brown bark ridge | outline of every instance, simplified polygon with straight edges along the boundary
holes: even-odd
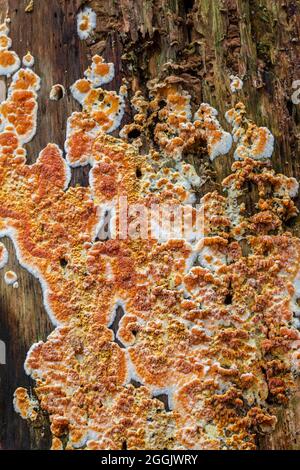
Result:
[[[109,88],[118,90],[123,78],[128,79],[130,96],[139,89],[147,94],[147,81],[157,77],[164,79],[175,75],[191,95],[195,107],[202,102],[208,102],[219,110],[221,124],[227,128],[223,113],[232,106],[234,99],[229,90],[230,74],[239,75],[245,82],[240,97],[246,104],[249,117],[259,125],[267,126],[275,136],[276,144],[272,160],[274,170],[300,179],[300,105],[292,104],[292,81],[300,79],[300,0],[213,0],[95,0],[88,2],[77,0],[54,0],[50,2],[35,0],[32,12],[25,12],[27,0],[0,0],[0,16],[2,21],[7,11],[11,20],[11,34],[14,48],[21,58],[29,49],[36,59],[36,72],[43,78],[39,101],[39,131],[34,139],[27,147],[30,163],[34,162],[40,150],[50,141],[64,147],[66,118],[77,107],[68,90],[67,97],[57,102],[49,101],[49,92],[53,84],[60,83],[67,88],[82,75],[92,54],[99,53],[116,66],[116,75]],[[12,395],[17,386],[33,387],[22,369],[27,351],[34,342],[46,338],[52,327],[44,309],[39,281],[19,266],[11,242],[4,240],[9,252],[9,267],[16,271],[20,281],[20,289],[10,289],[0,275],[0,325],[1,339],[7,344],[7,364],[0,366],[1,377],[0,394],[0,435],[1,449],[46,449],[50,447],[50,438],[46,417],[31,427],[15,413],[12,406]],[[300,449],[300,392],[281,413],[275,433],[259,438],[259,449]],[[89,4],[97,14],[97,26],[95,36],[87,41],[80,41],[76,31],[76,15],[82,4]],[[209,165],[209,176],[201,189],[199,196],[213,189],[220,189],[220,181],[229,174],[233,159],[232,154],[217,159]],[[86,184],[88,171],[87,167],[73,170],[72,184]],[[296,235],[300,234],[300,220],[298,216],[289,227]],[[248,208],[254,207],[255,195],[249,187]],[[124,123],[131,121],[132,111],[128,105]]]

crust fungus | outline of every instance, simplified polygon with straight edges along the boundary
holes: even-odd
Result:
[[[17,281],[18,278],[15,272],[11,271],[7,271],[4,276],[5,281],[7,285],[14,285]]]
[[[0,75],[2,75],[10,77],[20,66],[20,60],[16,53],[16,52],[9,50],[12,44],[10,39],[8,35],[9,33],[8,22],[1,24],[0,27]]]
[[[26,52],[28,53],[23,57],[22,62],[25,67],[29,67],[30,68],[34,66],[34,58],[30,52]]]
[[[1,269],[7,264],[8,258],[8,253],[6,248],[4,244],[2,243],[0,243],[0,269]]]
[[[286,404],[294,385],[294,375],[299,366],[299,333],[293,323],[293,314],[299,289],[300,240],[284,230],[284,222],[298,212],[292,199],[298,188],[296,180],[275,173],[266,162],[257,159],[270,157],[273,144],[271,133],[247,121],[242,103],[227,113],[238,147],[232,173],[223,183],[224,193],[207,193],[201,201],[205,228],[200,240],[186,239],[176,234],[166,241],[150,232],[145,239],[121,236],[121,212],[112,205],[116,198],[126,197],[130,203],[157,204],[177,204],[180,208],[189,207],[193,218],[198,210],[194,205],[194,188],[201,182],[192,166],[185,163],[184,154],[201,145],[204,149],[201,155],[212,159],[229,151],[232,143],[231,135],[222,129],[215,109],[203,103],[193,118],[188,93],[174,80],[152,84],[149,101],[138,92],[132,100],[137,112],[131,125],[123,129],[120,139],[108,134],[118,128],[124,111],[125,86],[117,93],[99,87],[113,78],[113,66],[94,56],[92,67],[72,87],[73,96],[83,107],[69,118],[66,141],[67,161],[55,144],[47,144],[34,165],[27,165],[24,146],[35,134],[39,77],[30,69],[21,69],[13,78],[6,101],[0,106],[5,125],[0,135],[0,235],[12,237],[20,263],[40,280],[46,309],[55,327],[47,339],[34,344],[26,355],[25,370],[35,381],[35,391],[38,401],[33,403],[25,389],[17,389],[14,399],[15,409],[25,418],[33,419],[40,409],[49,414],[54,449],[122,449],[126,441],[126,449],[256,449],[256,433],[274,429],[277,421],[267,403]],[[70,166],[92,164],[89,187],[69,187]],[[260,197],[255,214],[247,214],[238,198],[250,183],[256,186]],[[138,146],[126,141],[133,129],[138,130],[141,138],[148,138],[151,129],[155,142],[147,155],[139,155]],[[109,213],[114,231],[112,239],[95,240]],[[168,407],[157,398],[162,394],[167,395]],[[243,253],[243,240],[250,248],[247,256]],[[5,259],[5,251],[0,244],[1,260]]]
[[[58,101],[64,98],[66,92],[64,87],[60,84],[55,84],[51,89],[49,96],[50,100],[54,101]]]
[[[77,16],[77,30],[79,38],[82,40],[88,39],[96,27],[96,15],[94,11],[90,8],[89,7],[85,7]]]
[[[272,156],[274,149],[274,138],[271,132],[265,127],[258,127],[256,124],[249,121],[246,116],[245,104],[239,102],[237,105],[226,113],[226,118],[233,128],[233,138],[238,144],[234,156],[236,160],[243,159],[249,157],[255,159],[266,159]]]

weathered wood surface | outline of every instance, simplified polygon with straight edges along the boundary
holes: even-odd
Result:
[[[116,64],[116,77],[108,88],[117,89],[123,76],[127,78],[133,91],[140,89],[146,91],[146,81],[156,77],[179,76],[192,97],[195,106],[202,101],[209,102],[219,110],[222,124],[227,127],[222,116],[234,101],[229,91],[229,75],[233,73],[243,77],[245,85],[240,97],[247,105],[249,116],[260,125],[269,126],[276,139],[276,149],[272,159],[275,170],[300,179],[300,105],[294,105],[291,100],[293,80],[300,79],[300,0],[195,0],[96,0],[89,2],[97,13],[97,29],[95,41],[80,42],[76,33],[76,13],[83,2],[79,0],[35,0],[33,12],[25,13],[26,0],[0,0],[0,17],[4,18],[8,6],[14,50],[22,57],[29,49],[36,58],[36,70],[43,79],[39,102],[39,126],[36,138],[27,146],[30,163],[34,162],[40,150],[50,141],[63,146],[67,116],[77,107],[69,92],[63,100],[54,103],[48,99],[52,84],[61,83],[67,88],[82,75],[91,54],[100,53]],[[43,308],[41,288],[38,281],[18,265],[11,241],[4,240],[10,254],[9,265],[18,274],[20,287],[16,290],[6,286],[1,275],[0,280],[0,338],[7,344],[7,365],[0,367],[0,442],[3,449],[47,449],[50,445],[47,418],[32,428],[14,413],[11,398],[16,387],[33,385],[22,370],[25,356],[32,343],[46,338],[52,327]],[[277,428],[273,435],[259,438],[259,447],[267,449],[300,449],[300,391],[288,408],[280,413]],[[211,166],[211,176],[201,189],[201,195],[212,189],[219,189],[221,180],[229,174],[233,155],[219,158]],[[72,184],[87,184],[88,168],[73,171]],[[290,229],[300,236],[300,218],[292,222]],[[250,209],[255,196],[249,188],[248,203]],[[129,108],[125,119],[130,121],[131,113]]]

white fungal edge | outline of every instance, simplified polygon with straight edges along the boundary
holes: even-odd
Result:
[[[93,61],[92,64],[84,73],[85,77],[90,81],[94,88],[97,88],[104,84],[110,83],[113,79],[115,75],[115,68],[114,63],[107,63],[109,70],[107,74],[103,76],[101,76],[95,73],[95,69],[97,65]]]
[[[87,155],[87,158],[83,161],[79,161],[71,162],[70,159],[69,152],[70,146],[69,142],[73,134],[77,132],[80,129],[72,128],[71,125],[71,120],[74,115],[79,112],[76,111],[68,118],[67,123],[66,138],[64,147],[66,154],[66,160],[68,164],[71,168],[74,168],[88,165],[89,163],[92,167],[95,164],[94,159],[92,155]],[[121,93],[117,96],[119,96],[119,108],[114,117],[113,122],[110,128],[104,133],[110,134],[119,127],[122,121],[124,114],[126,105],[125,100],[126,94]],[[96,124],[93,130],[85,133],[95,141],[102,130],[100,126]],[[76,97],[76,91],[74,95],[73,93],[73,87],[70,88],[74,98],[81,104],[79,94]],[[91,115],[89,119],[93,119]],[[111,115],[109,118],[112,119]]]
[[[243,82],[242,79],[237,76],[233,75],[232,75],[229,77],[231,81],[230,85],[230,89],[232,93],[236,93],[241,90],[242,90],[243,86]]]
[[[291,198],[295,198],[297,195],[299,191],[299,182],[295,179],[297,178],[292,177],[288,179],[293,183],[294,186],[289,189],[289,195]]]
[[[97,214],[98,220],[95,225],[93,241],[98,237],[101,231],[108,222],[108,233],[110,239],[116,239],[117,233],[117,228],[116,230],[117,223],[116,204],[115,199],[103,202],[99,205],[95,204],[97,208]],[[95,203],[93,190],[93,186],[91,186],[91,198]],[[90,171],[90,176],[89,178],[91,182],[93,177]],[[107,222],[107,218],[110,220]]]
[[[126,348],[133,346],[134,346],[135,339],[134,342],[130,341],[129,342],[124,340],[124,338],[120,337],[119,333],[120,329],[124,327],[125,319],[126,321],[127,317],[132,315],[132,316],[136,317],[136,322],[140,325],[145,326],[146,323],[145,320],[139,317],[135,314],[130,312],[126,312],[125,309],[123,309],[125,313],[124,314],[120,320],[119,324],[119,328],[117,332],[117,338],[124,346]]]
[[[71,128],[71,120],[74,115],[79,112],[73,112],[71,116],[68,118],[67,123],[66,138],[65,142],[64,147],[66,154],[66,159],[67,163],[71,168],[75,168],[85,166],[89,164],[93,167],[94,161],[92,155],[86,155],[86,159],[82,161],[78,160],[71,162],[70,157],[70,144],[69,142],[73,134],[74,134],[80,130],[80,128]],[[95,140],[101,131],[100,126],[96,125],[95,128],[90,131],[86,132],[86,135]]]
[[[50,306],[49,300],[49,296],[50,290],[48,285],[38,268],[34,267],[26,262],[22,256],[20,248],[18,243],[18,239],[16,230],[11,227],[0,231],[0,239],[4,237],[9,237],[13,243],[16,253],[17,258],[21,266],[25,269],[36,278],[38,279],[41,285],[43,296],[43,303],[46,311],[51,321],[54,326],[60,326],[61,324],[57,319],[53,311]],[[55,147],[58,151],[60,155],[62,161],[64,165],[65,173],[65,179],[64,190],[67,189],[71,179],[71,170],[65,159],[63,158],[63,154],[60,148],[55,144],[49,144]],[[96,221],[98,222],[94,228],[94,236],[96,239],[97,233],[97,227],[100,221]],[[45,150],[44,148],[40,153],[38,158],[35,164],[40,163],[40,159],[42,154]],[[35,347],[41,343],[35,343],[30,349],[27,354],[27,358],[29,355],[31,350]],[[26,373],[30,374],[25,368]]]
[[[76,111],[70,115],[67,121],[66,139],[64,146],[66,154],[66,160],[71,169],[89,164],[92,166],[94,165],[94,160],[92,155],[87,155],[86,159],[82,161],[70,162],[69,151],[70,147],[69,142],[73,134],[77,132],[78,129],[71,127],[71,123],[72,117],[79,113]],[[108,92],[103,90],[104,93],[114,93],[119,99],[119,105],[118,110],[113,118],[109,116],[113,121],[111,128],[104,133],[111,133],[119,127],[124,115],[126,104],[125,99],[127,96],[127,88],[121,86],[118,94],[115,92]],[[80,93],[76,87],[76,84],[83,79],[78,79],[70,88],[73,97],[82,107],[84,112],[84,101],[89,91],[96,88],[95,84],[90,79],[90,90],[86,93]],[[96,139],[102,129],[95,121],[95,128],[86,133],[91,139]],[[109,63],[110,70],[110,74],[108,74],[106,83],[110,82],[114,76],[114,64]],[[101,105],[101,101],[97,103],[92,107],[97,110],[97,104]],[[90,74],[89,69],[85,73],[86,76]],[[88,117],[92,119],[92,115]]]
[[[25,67],[30,68],[34,66],[35,60],[33,56],[29,53],[28,53],[23,57],[22,62],[22,63]],[[27,60],[27,57],[30,56],[30,60]]]
[[[241,159],[240,151],[245,152],[252,158],[256,160],[266,159],[271,158],[273,153],[274,149],[275,140],[273,135],[268,128],[264,127],[259,127],[261,128],[257,128],[258,133],[260,131],[266,132],[265,133],[267,141],[264,149],[260,154],[252,155],[259,143],[259,136],[253,141],[252,146],[244,145],[244,136],[240,137],[239,143],[234,154],[235,161]]]
[[[107,132],[107,133],[111,133],[117,129],[120,125],[124,115],[125,109],[126,104],[125,101],[126,94],[123,94],[121,91],[119,95],[119,99],[120,98],[118,111],[116,113],[113,120],[114,121],[111,127]]]
[[[20,68],[14,75],[12,79],[12,81],[8,90],[8,98],[12,95],[14,91],[17,91],[14,87],[15,84],[20,77],[21,72],[33,74],[37,81],[35,85],[34,86],[29,88],[28,91],[34,92],[38,92],[40,89],[41,83],[41,79],[34,71],[27,68]],[[34,97],[37,98],[37,95]]]
[[[0,75],[4,76],[9,77],[20,68],[21,64],[20,58],[18,56],[14,51],[10,51],[11,54],[13,54],[15,60],[14,64],[11,65],[6,67],[1,67],[0,65]]]
[[[238,143],[237,147],[234,154],[234,160],[241,160],[240,151],[245,152],[252,158],[258,160],[271,158],[274,150],[275,139],[273,135],[270,130],[266,127],[257,127],[257,137],[253,141],[252,145],[244,145],[244,138],[245,130],[243,126],[236,123],[237,118],[240,116],[239,110],[235,110],[234,108],[229,110],[225,113],[225,117],[228,123],[232,125],[233,129],[234,141]],[[259,134],[260,130],[264,132],[267,140],[264,150],[260,154],[252,155],[256,148],[259,143]],[[245,117],[243,121],[242,119],[242,124],[247,125],[249,124],[249,120]],[[230,113],[234,113],[231,117]]]
[[[259,129],[260,131],[264,131],[266,133],[267,141],[264,151],[255,157],[263,159],[266,158],[271,158],[272,155],[274,150],[274,146],[275,140],[273,135],[269,129],[265,127],[260,127]],[[254,142],[252,147],[251,148],[251,149],[255,149],[259,141],[258,137]]]
[[[0,269],[3,269],[6,264],[7,264],[8,260],[8,251],[3,243],[0,242],[0,248],[4,249],[3,250],[2,255],[0,258]]]
[[[202,106],[208,107],[208,111],[210,112],[210,116],[203,117],[204,121],[209,120],[213,122],[222,134],[220,141],[212,147],[211,140],[212,140],[210,131],[206,131],[206,133],[209,145],[211,145],[210,160],[213,161],[217,157],[221,155],[226,155],[230,150],[232,146],[233,140],[232,135],[228,132],[223,129],[219,122],[217,118],[218,114],[217,110],[207,103],[202,103],[199,108],[199,110],[195,113],[194,117],[194,121],[203,120],[199,117],[198,113]]]
[[[23,417],[20,407],[19,409],[16,393],[16,389],[13,395],[13,405],[14,411],[18,414],[23,418]]]
[[[300,297],[300,270],[299,270],[293,280],[292,283],[294,289],[294,293],[291,299],[290,303],[290,307],[294,314],[299,320],[300,316],[300,306],[299,306],[297,301]]]
[[[10,23],[10,20],[6,18],[5,22],[1,24],[0,25],[0,34],[3,35],[8,36],[8,35],[10,31],[8,24]]]
[[[68,155],[68,147],[67,142],[65,142],[66,160],[62,157],[65,163],[67,172],[66,182],[65,189],[66,190],[70,182],[72,174],[70,169],[90,164],[92,167],[89,173],[89,180],[90,200],[95,203],[94,194],[93,171],[92,171],[98,162],[95,163],[93,159],[89,158],[84,162],[80,162],[70,163]],[[105,218],[105,212],[107,211],[113,215],[114,205],[114,201],[108,202],[100,204],[100,206],[96,204],[95,205],[97,213],[96,221],[91,232],[92,242],[96,242],[95,241],[103,225]],[[108,230],[112,233],[113,232],[112,219]]]
[[[1,67],[0,65],[0,76],[5,76],[10,77],[14,72],[20,68],[21,64],[20,58],[19,57],[14,50],[9,52],[14,55],[15,63],[10,66],[6,67]],[[1,52],[7,50],[11,48],[12,44],[11,38],[8,37],[9,31],[8,22],[9,24],[10,20],[6,18],[5,22],[0,25],[0,35],[3,36],[7,37],[8,41],[8,45],[4,48],[1,48]]]
[[[160,388],[156,387],[149,387],[151,390],[152,394],[152,398],[157,398],[157,396],[164,394],[167,396],[168,400],[168,406],[170,410],[174,410],[174,394],[175,394],[177,390],[177,386],[175,385],[171,385],[173,386],[168,386]]]
[[[241,213],[240,206],[238,203],[238,198],[241,194],[241,191],[236,189],[233,184],[232,185],[227,188],[226,187],[227,195],[227,201],[225,211],[227,216],[230,220],[233,227],[234,227],[238,226],[241,222]],[[237,238],[239,238],[238,235]]]
[[[92,89],[92,83],[90,83],[90,89],[85,93],[80,92],[77,87],[77,84],[83,80],[85,79],[78,79],[74,84],[70,86],[70,90],[74,99],[83,107],[85,98]],[[75,113],[72,113],[70,117],[74,114]]]
[[[33,351],[39,347],[40,346],[46,344],[42,341],[39,341],[39,342],[32,344],[26,355],[25,361],[24,364],[24,369],[25,373],[29,376],[32,376],[32,378],[35,378],[41,375],[41,371],[37,370],[34,370],[28,366],[28,360],[30,357]],[[59,327],[58,328],[53,331],[57,331]]]
[[[40,369],[33,369],[28,365],[28,361],[30,357],[34,350],[41,346],[42,346],[46,345],[49,341],[51,342],[54,337],[54,342],[60,332],[65,327],[61,324],[57,324],[55,329],[50,333],[46,340],[47,341],[39,341],[33,344],[32,345],[28,351],[26,357],[24,364],[24,369],[26,374],[34,379],[40,378],[43,379],[43,371]]]
[[[217,157],[221,155],[226,155],[230,150],[232,146],[233,139],[231,134],[225,131],[221,128],[222,132],[222,136],[220,142],[214,146],[210,154],[210,158],[212,161]]]
[[[2,51],[10,49],[12,45],[12,41],[10,37],[8,37],[8,35],[2,32],[0,32],[0,38],[3,37],[5,37],[7,40],[8,41],[7,46],[4,47],[0,46],[0,51]]]
[[[17,274],[13,271],[7,271],[4,276],[5,283],[9,286],[10,286],[16,283],[18,279]],[[12,277],[10,280],[9,275],[13,276]]]
[[[30,397],[27,391],[26,389],[26,391],[29,403],[30,403],[30,406],[26,415],[24,415],[18,405],[17,394],[16,395],[17,389],[14,393],[13,398],[13,406],[16,413],[20,415],[23,419],[30,419],[32,415],[32,413],[38,405],[37,401]]]
[[[88,39],[91,34],[96,27],[96,19],[97,21],[96,13],[89,7],[85,7],[83,10],[78,13],[77,18],[77,32],[80,39],[83,40]],[[88,29],[85,31],[81,31],[80,26],[84,20],[84,16],[88,16],[89,25]]]

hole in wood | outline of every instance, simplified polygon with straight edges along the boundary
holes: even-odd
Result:
[[[225,302],[224,300],[225,305],[231,305],[232,303],[232,294],[230,293],[228,293],[225,298]]]
[[[142,176],[142,173],[140,168],[137,168],[136,171],[136,176],[139,180]]]
[[[121,320],[125,313],[122,307],[120,306],[118,306],[115,313],[114,319],[110,326],[109,327],[114,333],[114,341],[118,344],[120,348],[124,349],[125,347],[122,343],[117,337],[117,335],[119,328],[119,324]]]
[[[61,258],[60,261],[60,265],[63,269],[66,268],[67,264],[68,266],[68,262],[65,258]]]
[[[156,395],[153,397],[157,399],[163,403],[166,411],[169,412],[170,410],[168,398],[168,395],[166,394],[158,394],[160,395]]]
[[[135,387],[136,388],[140,388],[142,385],[143,387],[142,383],[139,382],[133,379],[131,379],[129,383]]]
[[[97,236],[96,240],[101,241],[106,241],[110,239],[111,239],[111,234],[110,227],[112,215],[110,211],[106,211],[103,220],[103,222]]]
[[[183,5],[184,3],[184,10],[187,14],[188,13],[193,9],[194,4],[194,0],[184,0]]]
[[[139,129],[135,128],[131,130],[128,134],[128,138],[133,139],[137,138],[141,135],[141,131]]]

